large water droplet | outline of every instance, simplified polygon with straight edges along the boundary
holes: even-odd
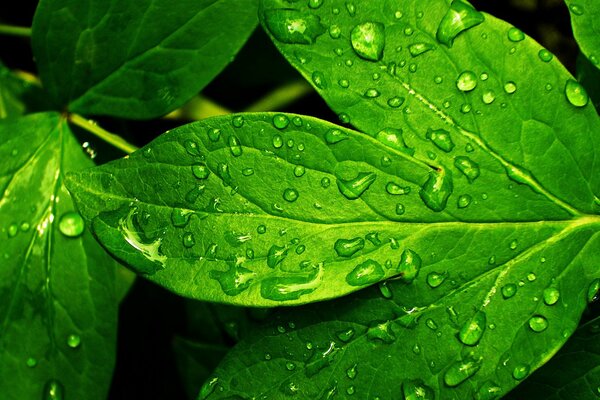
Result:
[[[459,332],[459,340],[466,345],[471,346],[475,346],[480,340],[486,328],[486,314],[482,311],[477,311],[473,317],[462,326]]]
[[[247,289],[252,283],[256,274],[252,271],[236,263],[230,263],[228,271],[211,270],[209,273],[209,277],[216,280],[220,285],[223,292],[229,296],[234,296],[238,295]]]
[[[323,277],[323,265],[322,263],[310,269],[308,273],[299,273],[289,276],[265,278],[261,283],[261,296],[266,299],[277,301],[284,301],[295,300],[306,294],[312,293],[321,284]]]
[[[446,371],[444,375],[444,382],[447,386],[452,387],[458,386],[460,384],[477,373],[477,372],[481,367],[481,360],[471,356],[463,360],[453,363]]]
[[[351,43],[354,50],[361,58],[372,61],[378,61],[382,59],[385,45],[385,29],[383,24],[376,22],[365,22],[354,27],[351,33]]]
[[[78,237],[84,232],[85,224],[80,214],[76,212],[71,211],[66,213],[61,216],[59,223],[59,229],[62,234],[68,237],[74,238]]]
[[[384,321],[382,322],[375,322],[371,324],[367,332],[367,337],[370,341],[377,342],[381,342],[387,344],[391,344],[396,340],[396,336],[393,330],[393,321]]]
[[[469,183],[473,182],[479,177],[480,173],[480,169],[477,163],[473,161],[468,157],[464,156],[455,157],[454,164],[457,169],[466,177]]]
[[[443,129],[436,130],[428,129],[426,134],[426,138],[431,141],[440,149],[447,153],[453,150],[455,146],[452,140],[449,132]]]
[[[351,239],[338,239],[334,245],[334,249],[338,255],[338,256],[343,257],[351,257],[357,252],[364,248],[365,243],[363,238],[358,237]]]
[[[476,10],[469,4],[460,0],[454,0],[447,12],[442,19],[438,27],[436,34],[437,40],[448,47],[452,47],[454,40],[460,33],[480,24],[484,21],[484,15]]]
[[[282,262],[287,256],[289,248],[282,246],[272,245],[268,252],[267,259],[267,264],[270,268],[274,268]]]
[[[314,71],[311,76],[311,78],[315,86],[320,89],[326,89],[328,86],[328,82],[325,76],[322,72],[318,71]]]
[[[553,305],[557,303],[560,297],[560,293],[558,289],[553,287],[549,287],[544,290],[543,295],[544,303],[549,306]]]
[[[414,154],[414,149],[410,149],[406,144],[403,138],[402,133],[403,133],[402,129],[386,128],[377,133],[376,138],[378,141],[388,146],[389,147],[407,154],[412,155]]]
[[[415,252],[409,249],[405,249],[402,254],[400,261],[397,267],[398,274],[398,279],[406,283],[412,283],[417,276],[421,267],[422,261],[419,255]]]
[[[311,44],[315,42],[318,37],[328,30],[321,22],[319,17],[313,14],[309,14],[303,13],[297,10],[285,9],[273,9],[265,11],[265,21],[268,30],[278,41],[289,44]]]
[[[357,369],[357,364],[354,364],[354,365],[346,370],[346,376],[350,379],[355,379],[355,376],[356,378],[358,372]]]
[[[529,319],[528,324],[531,330],[537,333],[539,333],[545,331],[548,327],[548,322],[546,318],[540,315],[535,315]]]
[[[286,115],[282,114],[277,114],[275,115],[274,115],[272,120],[273,124],[276,128],[281,130],[286,128],[289,124],[289,119]]]
[[[460,195],[457,200],[457,207],[462,209],[468,207],[470,204],[472,200],[472,198],[470,195],[466,194],[464,195]]]
[[[453,189],[451,171],[441,170],[430,172],[429,177],[421,189],[419,194],[425,205],[435,212],[439,212],[444,210],[447,204],[448,197],[451,195]]]
[[[349,285],[354,286],[362,286],[371,284],[375,283],[379,281],[386,275],[380,263],[373,260],[369,259],[364,262],[356,266],[346,277],[346,281]]]
[[[386,192],[390,194],[391,195],[405,195],[409,193],[410,193],[411,189],[409,186],[401,186],[396,183],[392,182],[388,182],[386,185]]]
[[[347,199],[352,200],[358,199],[373,183],[376,180],[377,176],[375,173],[369,172],[360,172],[355,179],[345,180],[337,177],[337,185],[339,190]]]
[[[584,87],[579,83],[573,79],[569,79],[566,84],[565,89],[565,94],[569,103],[576,107],[583,107],[587,105],[589,101],[589,97]]]
[[[402,393],[404,397],[404,400],[435,400],[435,394],[433,389],[427,386],[422,380],[418,379],[416,380],[410,380],[402,382]]]
[[[471,71],[463,71],[458,77],[456,81],[456,85],[458,89],[464,92],[472,91],[476,88],[477,84],[477,77],[475,73]]]

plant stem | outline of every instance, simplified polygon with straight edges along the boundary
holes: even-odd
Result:
[[[307,83],[303,81],[298,81],[287,84],[276,89],[248,107],[243,111],[248,112],[253,112],[274,111],[282,108],[296,101],[302,97],[313,91],[312,87]]]
[[[69,114],[68,119],[70,122],[88,131],[104,141],[126,153],[129,154],[137,150],[137,147],[129,143],[119,136],[103,129],[93,122],[77,114]]]
[[[232,114],[231,110],[224,107],[208,98],[201,96],[196,96],[189,101],[184,105],[178,109],[166,115],[164,118],[171,119],[199,120],[214,116]]]
[[[29,27],[22,27],[10,25],[2,24],[0,24],[0,34],[2,34],[14,36],[27,37],[31,37],[31,28]]]

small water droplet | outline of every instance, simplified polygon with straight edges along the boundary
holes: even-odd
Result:
[[[406,144],[402,135],[403,132],[402,129],[389,128],[385,128],[377,133],[376,138],[378,141],[384,144],[393,149],[412,155],[414,154],[414,150],[409,148]]]
[[[459,34],[482,23],[485,19],[483,14],[479,12],[468,3],[461,0],[454,0],[438,26],[436,34],[437,40],[448,47],[452,47],[454,40]]]
[[[469,157],[463,156],[455,157],[454,164],[457,169],[466,177],[469,183],[473,183],[480,175],[480,169],[477,163],[473,162]]]
[[[426,326],[430,329],[435,331],[436,330],[438,329],[438,325],[437,324],[433,319],[429,318],[425,321]]]
[[[323,0],[309,0],[308,2],[308,6],[313,9],[317,9],[321,7],[323,3]]]
[[[482,311],[477,311],[473,317],[462,326],[459,332],[459,340],[464,344],[470,346],[475,346],[479,342],[485,331],[486,327],[486,314]]]
[[[558,289],[553,287],[549,287],[544,290],[543,295],[544,303],[549,306],[553,305],[557,303],[560,297],[560,293]]]
[[[189,232],[185,232],[182,239],[182,243],[184,247],[189,248],[193,247],[195,244],[195,239],[193,233]]]
[[[241,115],[237,115],[232,118],[232,125],[236,128],[241,128],[243,125],[245,121],[244,117]]]
[[[511,81],[508,82],[504,84],[504,91],[508,94],[512,94],[516,92],[517,91],[517,87],[515,83]]]
[[[457,200],[457,207],[462,209],[468,207],[470,204],[472,200],[472,198],[470,195],[466,194],[464,195],[460,195]]]
[[[343,342],[346,343],[350,341],[354,335],[355,333],[354,329],[350,328],[347,329],[339,332],[335,335]]]
[[[67,337],[67,344],[69,347],[74,349],[79,347],[81,343],[81,339],[79,335],[73,334],[72,334]]]
[[[357,369],[357,364],[354,364],[353,366],[346,370],[346,374],[349,379],[355,379],[355,376],[356,378],[358,372]]]
[[[274,126],[278,129],[285,129],[289,124],[289,119],[286,115],[282,114],[277,114],[273,116],[272,122]]]
[[[272,141],[273,147],[277,148],[278,149],[282,147],[283,145],[283,140],[281,136],[277,134],[278,135],[274,135]]]
[[[383,24],[376,22],[365,22],[354,27],[351,33],[351,45],[358,56],[364,59],[372,61],[378,61],[382,59],[385,45],[385,29]]]
[[[325,177],[321,179],[321,187],[324,188],[328,188],[330,185],[330,179],[326,177]]]
[[[402,215],[406,212],[404,204],[399,203],[397,204],[396,205],[395,210],[397,215]]]
[[[529,319],[528,324],[531,330],[537,333],[539,333],[545,331],[548,327],[548,322],[546,318],[540,315],[535,315]]]
[[[208,178],[210,174],[210,170],[207,165],[203,163],[199,163],[191,166],[192,174],[198,179],[203,180]]]
[[[348,133],[344,131],[337,129],[329,129],[325,134],[325,139],[328,144],[332,145],[348,139]]]
[[[59,223],[59,229],[62,234],[66,236],[71,238],[75,238],[81,236],[84,231],[85,225],[83,219],[79,213],[72,211],[66,213],[61,216]],[[9,237],[11,232],[9,227]]]
[[[584,87],[579,83],[573,79],[569,79],[566,84],[565,89],[565,94],[569,103],[576,107],[583,107],[587,105],[589,101],[589,97]]]
[[[434,272],[430,272],[427,276],[426,280],[428,285],[432,288],[436,288],[440,286],[445,280],[447,276],[443,273]]]
[[[509,247],[512,250],[516,250],[516,249],[518,246],[518,241],[515,239],[510,242]]]
[[[541,49],[538,53],[538,57],[544,62],[550,62],[553,58],[553,54],[549,51],[545,49]]]
[[[382,296],[387,299],[391,299],[393,296],[393,294],[390,288],[387,284],[387,282],[380,282],[378,285],[378,287]]]
[[[386,192],[391,195],[405,195],[411,192],[411,188],[407,186],[401,186],[393,182],[388,182],[386,185]]]
[[[298,191],[296,189],[290,188],[286,188],[283,193],[283,199],[289,202],[294,202],[298,199],[299,195]]]
[[[265,11],[265,22],[268,30],[278,41],[289,44],[311,44],[315,42],[318,37],[324,33],[327,29],[321,22],[320,18],[317,15],[304,13],[300,11],[291,9],[273,9]]]
[[[434,45],[427,43],[414,43],[410,45],[409,45],[408,49],[412,57],[416,57],[434,49],[435,47]]]
[[[213,393],[217,386],[219,380],[217,377],[213,377],[205,382],[202,386],[199,393],[198,398],[198,400],[204,400],[210,396]]]
[[[393,343],[396,339],[395,333],[393,329],[393,321],[383,321],[381,322],[375,322],[371,324],[367,332],[367,339],[374,342],[378,342],[382,343],[389,344]]]
[[[321,89],[325,89],[328,87],[328,83],[325,76],[322,72],[318,71],[314,71],[316,72],[313,72],[311,77],[314,84],[317,88]]]
[[[504,299],[508,299],[512,297],[516,294],[517,290],[517,286],[512,283],[511,283],[504,285],[501,289],[501,293]]]
[[[515,367],[512,374],[513,378],[517,380],[523,380],[529,374],[530,368],[528,365],[524,364],[520,364]]]
[[[421,380],[417,379],[418,380],[410,380],[402,382],[402,392],[404,400],[435,400],[435,392]]]
[[[593,303],[597,301],[600,297],[600,279],[594,279],[591,283],[588,288],[587,295],[587,302],[589,303]]]
[[[52,379],[48,381],[44,384],[43,395],[43,400],[64,400],[64,394],[65,392],[64,387],[58,380]]]
[[[463,71],[458,77],[456,81],[456,85],[459,90],[464,92],[468,92],[474,90],[477,85],[477,77],[474,72],[470,71]]]
[[[508,31],[507,35],[509,40],[513,42],[519,42],[525,39],[525,36],[523,32],[519,29],[515,27],[511,27]]]
[[[495,101],[496,97],[495,92],[492,90],[488,90],[482,95],[482,99],[483,103],[487,105],[491,104]]]
[[[405,99],[404,97],[391,97],[387,102],[388,105],[393,108],[398,108],[404,103]]]
[[[364,194],[377,178],[377,174],[370,172],[360,172],[354,179],[346,180],[337,177],[337,185],[339,190],[347,199],[351,200],[355,200],[359,198]]]
[[[27,367],[31,368],[35,368],[36,367],[38,363],[37,359],[33,358],[34,357],[29,357],[26,361],[26,363]]]
[[[283,246],[272,245],[268,251],[267,260],[267,264],[270,268],[274,268],[282,262],[287,256],[289,250],[287,247]]]
[[[584,10],[582,6],[578,4],[570,4],[569,7],[570,12],[575,15],[578,16],[580,16],[584,14]]]

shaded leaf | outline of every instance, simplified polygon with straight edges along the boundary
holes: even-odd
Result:
[[[0,371],[0,392],[8,399],[39,399],[43,393],[62,391],[71,398],[106,399],[114,363],[116,314],[114,263],[84,228],[83,221],[75,211],[69,194],[63,184],[63,173],[94,165],[83,153],[64,120],[57,113],[46,113],[0,122],[0,234],[2,238],[0,277]]]
[[[49,109],[49,106],[46,101],[45,95],[41,88],[33,84],[22,79],[13,73],[0,62],[0,119],[19,116],[29,112],[39,111]]]
[[[78,113],[107,115],[139,119],[157,117],[179,107],[211,81],[231,60],[252,32],[256,24],[256,0],[190,0],[174,2],[162,0],[110,1],[44,0],[38,5],[33,25],[32,45],[43,83],[57,105]]]
[[[594,0],[565,0],[570,12],[573,31],[575,38],[582,52],[596,68],[600,68],[600,22],[600,3]]]
[[[594,67],[588,59],[581,54],[580,54],[577,60],[577,78],[585,88],[597,110],[600,110],[600,70]]]

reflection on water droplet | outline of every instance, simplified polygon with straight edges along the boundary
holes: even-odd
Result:
[[[385,45],[385,29],[383,24],[376,22],[365,22],[354,27],[351,33],[351,44],[357,55],[364,59],[372,61],[378,61],[382,59]]]
[[[327,29],[321,22],[320,18],[313,14],[302,13],[301,11],[290,9],[273,9],[265,11],[265,22],[268,30],[278,41],[289,44],[311,44],[315,42],[318,37],[324,33]]]
[[[438,41],[448,47],[452,47],[455,38],[461,33],[471,28],[480,24],[484,21],[484,15],[476,10],[468,3],[461,0],[454,0],[438,26],[436,37]]]
[[[66,213],[61,216],[59,223],[59,229],[62,234],[66,236],[71,238],[75,238],[81,236],[84,230],[85,226],[83,219],[79,213],[72,211]]]

